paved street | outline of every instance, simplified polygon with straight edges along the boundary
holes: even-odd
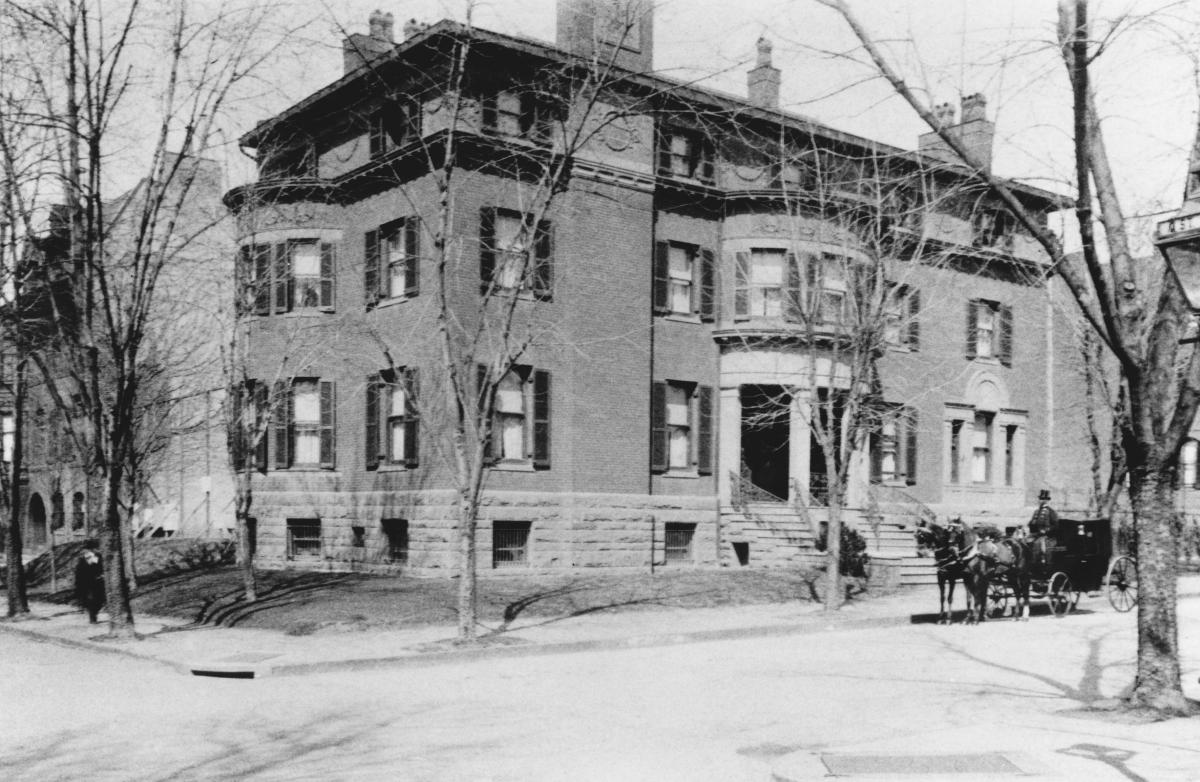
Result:
[[[1191,780],[1200,777],[1200,754],[1193,725],[1178,721],[1153,725],[1113,724],[1081,710],[1082,704],[1117,695],[1132,676],[1134,614],[1115,614],[1101,598],[1084,598],[1080,608],[1095,610],[1059,620],[1041,615],[1026,623],[1003,621],[976,628],[922,624],[828,631],[649,648],[545,655],[438,665],[246,680],[189,677],[154,663],[45,644],[0,632],[0,777],[7,780],[148,779],[659,780],[767,780],[793,753],[865,751],[904,754],[1005,752],[1026,770],[1053,778]],[[1200,696],[1200,597],[1180,602],[1189,695]]]

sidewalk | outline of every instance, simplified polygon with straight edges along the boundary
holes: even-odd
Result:
[[[82,612],[66,606],[31,601],[31,619],[0,622],[0,631],[22,634],[48,642],[144,659],[167,665],[183,673],[246,678],[351,670],[385,666],[419,666],[500,656],[521,656],[603,649],[658,646],[712,640],[794,634],[832,629],[868,628],[934,621],[937,607],[937,590],[927,586],[904,588],[891,595],[856,598],[831,614],[810,601],[732,607],[627,611],[600,611],[567,617],[519,619],[503,630],[481,627],[479,644],[466,649],[455,645],[456,628],[452,625],[421,626],[400,630],[363,630],[341,626],[301,636],[267,629],[194,626],[180,619],[142,615],[137,618],[138,641],[105,639],[105,624],[89,625]],[[1180,577],[1179,597],[1200,597],[1200,574]],[[1081,609],[1090,601],[1101,601],[1107,608],[1107,596],[1102,593],[1082,598]]]
[[[309,635],[291,635],[275,630],[194,626],[181,619],[144,615],[136,617],[137,640],[115,640],[104,638],[106,615],[101,613],[101,624],[89,625],[83,612],[68,606],[31,601],[31,618],[0,622],[0,630],[72,647],[139,658],[164,664],[184,673],[245,678],[351,670],[385,666],[419,666],[489,657],[537,655],[601,649],[657,646],[718,639],[816,632],[835,627],[866,627],[934,620],[937,593],[928,587],[912,587],[887,596],[856,598],[831,615],[812,602],[799,602],[716,608],[605,611],[555,618],[537,617],[517,620],[504,629],[480,627],[480,644],[465,649],[455,645],[455,625],[420,626],[401,630],[359,630],[352,627],[329,628]]]

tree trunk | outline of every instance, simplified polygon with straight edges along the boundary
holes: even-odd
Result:
[[[250,487],[250,477],[244,469],[238,471],[236,478],[235,515],[238,534],[238,542],[237,557],[243,580],[244,598],[247,602],[257,601],[257,587],[253,561],[253,554],[248,523],[250,510],[252,505],[252,495]]]
[[[101,531],[101,546],[104,570],[106,598],[109,615],[109,633],[110,637],[125,638],[134,637],[134,621],[123,559],[121,514],[118,500],[121,482],[120,469],[114,467],[106,477],[105,521]]]
[[[137,581],[136,566],[134,560],[134,544],[131,518],[129,514],[120,513],[120,536],[123,564],[123,571],[128,590],[131,594],[137,587]]]
[[[459,547],[460,561],[458,601],[458,638],[462,641],[473,641],[476,637],[476,614],[477,594],[476,571],[477,561],[476,538],[477,522],[473,503],[463,497],[459,499]]]
[[[23,563],[23,542],[21,526],[22,504],[20,480],[22,469],[23,441],[23,415],[25,359],[18,360],[15,370],[13,448],[11,459],[10,512],[6,544],[6,574],[7,616],[12,617],[29,613],[26,578]]]
[[[828,494],[828,515],[826,541],[826,587],[824,599],[824,609],[828,611],[837,610],[843,604],[844,599],[840,569],[842,514],[841,502],[836,489],[831,485]]]
[[[1178,540],[1175,531],[1174,495],[1170,469],[1161,467],[1132,472],[1131,495],[1135,516],[1138,585],[1139,589],[1138,622],[1138,656],[1137,675],[1129,699],[1130,705],[1176,715],[1196,714],[1196,706],[1184,697],[1182,690],[1176,609]]]

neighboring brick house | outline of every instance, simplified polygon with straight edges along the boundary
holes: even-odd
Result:
[[[225,186],[219,164],[199,158],[193,181],[176,214],[171,206],[172,230],[169,241],[163,238],[166,228],[157,225],[157,242],[167,244],[167,258],[156,284],[153,307],[140,350],[141,369],[139,399],[146,411],[139,449],[142,486],[131,520],[135,536],[224,537],[232,526],[232,489],[221,409],[224,387],[219,354],[230,338],[233,268],[228,252],[232,222],[220,199]],[[75,384],[64,378],[57,391],[74,407],[68,416],[59,409],[33,361],[28,362],[22,436],[24,541],[26,550],[34,554],[49,544],[97,535],[102,513],[102,488],[88,482],[75,443],[89,443],[90,428]],[[55,209],[45,236],[36,240],[38,267],[23,293],[26,323],[55,316],[41,300],[45,280],[53,280],[62,318],[80,311],[69,302],[82,300],[82,270],[70,266],[65,211]],[[108,224],[107,245],[115,267],[133,244],[145,180],[105,205]],[[8,433],[7,386],[10,367],[7,353],[0,355],[0,422]],[[130,295],[125,289],[113,293],[114,299]],[[56,358],[52,351],[46,355],[52,366]],[[46,329],[51,340],[57,331]],[[173,205],[174,190],[166,200]]]
[[[246,134],[240,143],[258,151],[259,180],[225,195],[239,222],[244,312],[260,409],[271,416],[271,432],[257,451],[253,509],[259,563],[336,567],[397,567],[426,572],[455,567],[456,541],[451,475],[437,418],[422,411],[437,389],[433,268],[427,242],[438,195],[428,164],[447,130],[448,96],[436,77],[454,40],[472,41],[457,132],[464,183],[453,191],[451,309],[469,321],[480,300],[480,285],[499,279],[524,207],[515,177],[494,161],[550,145],[529,76],[612,54],[627,72],[604,100],[628,108],[577,152],[570,185],[534,234],[539,272],[521,286],[521,317],[553,323],[553,339],[534,339],[501,390],[479,535],[482,567],[567,567],[785,563],[811,550],[819,520],[825,467],[808,425],[815,403],[838,391],[840,373],[829,347],[843,316],[833,314],[819,333],[797,327],[789,308],[806,296],[839,313],[854,284],[832,262],[858,252],[852,217],[874,170],[910,183],[899,195],[922,205],[887,230],[899,279],[879,393],[895,410],[851,469],[851,520],[869,511],[894,532],[922,514],[960,514],[1003,524],[1024,522],[1039,487],[1084,482],[1087,464],[1051,459],[1051,449],[1084,437],[1050,411],[1075,392],[1059,365],[1074,349],[1069,318],[1056,311],[1042,281],[1046,255],[1000,206],[951,164],[932,133],[915,153],[847,134],[778,109],[779,74],[763,41],[745,100],[652,76],[653,25],[647,11],[614,51],[592,3],[560,0],[557,47],[444,22],[406,28],[405,41],[392,42],[390,15],[373,14],[370,35],[346,39],[346,75]],[[969,96],[957,125],[948,106],[939,109],[962,138],[990,162],[992,131],[982,96]],[[1012,182],[1019,199],[1043,218],[1067,203],[1049,192]],[[791,151],[773,157],[749,141],[774,138]]]

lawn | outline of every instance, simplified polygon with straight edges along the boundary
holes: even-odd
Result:
[[[455,623],[458,580],[452,577],[416,578],[406,576],[296,571],[258,571],[259,600],[252,604],[241,600],[241,574],[231,563],[232,549],[211,544],[174,540],[138,543],[138,571],[142,581],[134,596],[134,613],[173,616],[208,624],[276,629],[301,634],[330,629],[367,629]],[[652,574],[646,571],[483,575],[478,579],[478,619],[484,626],[499,627],[520,617],[562,618],[600,611],[636,611],[667,607],[708,607],[812,600],[815,572],[797,569],[689,569],[661,568]],[[48,557],[43,555],[29,565],[33,596],[63,602],[70,601],[71,569],[78,547],[63,546],[55,553],[58,592],[50,591]]]

